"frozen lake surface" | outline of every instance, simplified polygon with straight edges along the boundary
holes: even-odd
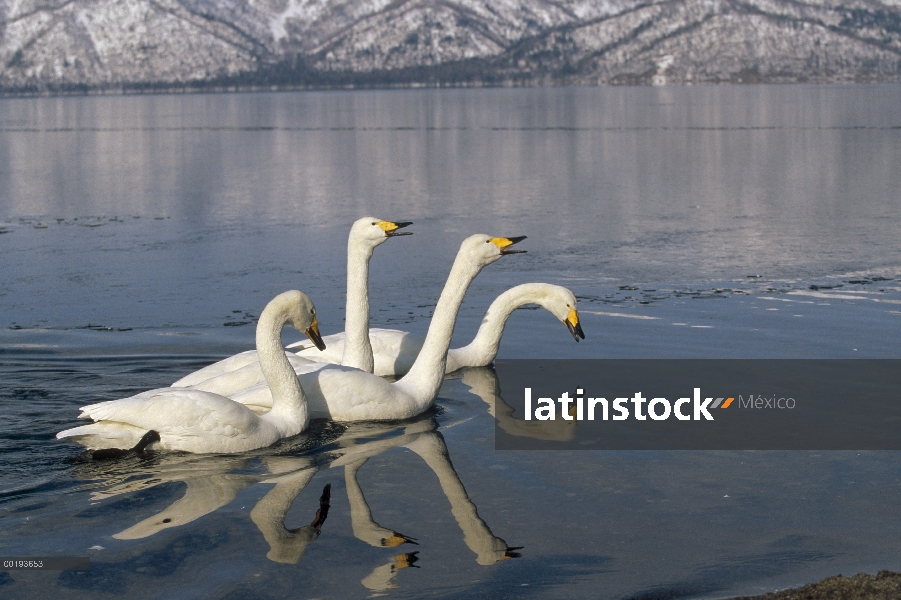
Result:
[[[468,371],[446,379],[434,410],[410,422],[345,426],[317,421],[310,431],[265,450],[225,458],[169,454],[100,463],[85,462],[78,446],[53,439],[56,432],[75,425],[79,406],[166,385],[198,367],[252,346],[255,318],[274,294],[296,287],[314,298],[323,335],[343,330],[346,241],[349,225],[360,216],[413,221],[413,234],[378,247],[370,267],[371,325],[424,332],[458,245],[471,233],[527,237],[524,255],[506,257],[482,271],[466,296],[452,346],[468,343],[493,297],[519,282],[542,281],[568,286],[576,294],[587,339],[577,345],[561,323],[540,309],[517,311],[509,321],[499,357],[516,358],[900,358],[901,348],[901,89],[898,85],[378,91],[171,96],[0,99],[0,514],[0,556],[90,555],[90,572],[0,572],[0,596],[15,598],[101,598],[126,593],[132,598],[479,597],[721,598],[780,589],[839,573],[899,569],[901,454],[895,452],[495,452],[496,381],[488,368]],[[332,483],[332,508],[318,540],[307,533],[325,483]],[[396,545],[395,531],[419,541]]]

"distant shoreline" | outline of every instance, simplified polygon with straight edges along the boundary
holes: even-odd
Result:
[[[233,93],[391,89],[496,88],[557,87],[682,87],[700,85],[808,84],[819,85],[872,84],[891,84],[901,82],[901,71],[895,76],[886,76],[885,72],[868,71],[838,74],[830,73],[811,75],[778,73],[774,75],[762,74],[755,69],[748,69],[722,76],[709,76],[700,80],[659,79],[653,71],[642,73],[621,73],[607,79],[582,75],[562,76],[557,73],[529,74],[496,67],[483,59],[470,59],[434,66],[422,66],[364,72],[344,71],[319,71],[280,63],[232,77],[180,83],[164,82],[137,82],[103,85],[79,84],[39,84],[15,87],[0,87],[0,98],[161,94]]]
[[[577,84],[556,82],[548,83],[523,83],[519,82],[489,83],[480,82],[458,83],[363,84],[323,85],[181,85],[134,87],[125,86],[78,89],[42,90],[0,90],[0,98],[30,98],[143,95],[253,93],[270,92],[379,90],[424,89],[483,89],[557,87],[681,87],[732,85],[849,85],[857,84],[870,85],[888,85],[900,83],[896,81],[851,81],[793,81],[741,83],[731,81],[675,83],[664,86],[654,86],[650,84],[630,83]]]

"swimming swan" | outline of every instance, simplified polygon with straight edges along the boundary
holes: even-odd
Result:
[[[479,367],[491,364],[496,357],[506,322],[515,309],[528,304],[537,304],[563,321],[577,342],[585,337],[580,324],[576,299],[572,292],[565,287],[543,283],[528,283],[513,287],[497,297],[490,306],[474,339],[465,347],[448,350],[446,370],[447,374],[465,367]],[[409,371],[422,346],[422,339],[408,332],[399,330],[374,328],[368,331],[374,356],[374,374],[381,376],[400,376]],[[323,337],[328,349],[321,352],[312,347],[302,349],[296,353],[300,357],[314,361],[341,364],[345,343],[345,334],[340,333]],[[303,341],[288,345],[288,349],[308,345]]]
[[[459,308],[470,283],[485,266],[494,262],[502,256],[519,252],[509,247],[525,238],[493,238],[486,235],[478,234],[468,238],[462,243],[435,309],[425,341],[412,367],[402,379],[391,383],[372,373],[339,365],[325,365],[315,372],[303,373],[298,375],[306,396],[312,418],[326,418],[341,421],[405,419],[419,414],[431,406],[444,377],[448,350]],[[265,384],[257,384],[230,397],[261,412],[271,405],[271,394]]]
[[[309,413],[302,389],[281,345],[280,331],[288,323],[324,349],[320,336],[313,303],[306,295],[298,291],[289,291],[276,296],[261,313],[256,332],[256,342],[265,379],[274,399],[271,411],[260,417],[244,406],[218,394],[183,388],[163,388],[152,390],[127,398],[83,407],[81,417],[94,419],[95,423],[63,431],[57,434],[58,439],[69,438],[89,448],[128,448],[149,431],[158,431],[160,440],[154,444],[157,448],[198,453],[227,453],[240,452],[268,446],[283,438],[294,436],[307,428]]]
[[[342,350],[338,355],[337,363],[373,372],[373,354],[369,339],[369,308],[368,283],[369,263],[375,248],[390,238],[412,234],[398,230],[412,224],[411,222],[392,222],[370,217],[364,217],[356,221],[351,228],[348,238],[348,245],[345,332],[341,334],[343,341],[345,333],[350,340],[346,347],[342,344]],[[256,350],[248,350],[219,361],[192,373],[173,383],[171,387],[189,387],[228,396],[263,381]],[[299,357],[290,352],[287,357],[296,371],[301,372],[311,361],[309,357]],[[311,347],[312,352],[320,351]]]

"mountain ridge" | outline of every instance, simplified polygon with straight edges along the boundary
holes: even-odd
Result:
[[[12,94],[173,89],[197,89],[439,85],[629,84],[636,85],[711,83],[901,81],[901,0],[602,0],[509,0],[490,2],[438,0],[250,0],[0,0],[0,91]]]

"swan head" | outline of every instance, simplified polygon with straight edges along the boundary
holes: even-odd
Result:
[[[311,299],[305,294],[295,289],[276,296],[267,307],[281,305],[286,312],[285,322],[307,336],[321,352],[326,348],[319,331],[315,307]]]
[[[548,284],[534,284],[540,288],[537,297],[537,303],[545,309],[550,312],[564,323],[577,343],[580,339],[586,339],[580,323],[576,299],[573,293],[565,287]]]
[[[461,246],[460,253],[475,261],[479,267],[483,267],[494,262],[504,255],[520,253],[525,253],[525,250],[516,250],[511,247],[526,238],[526,236],[510,237],[494,237],[483,234],[476,234],[466,239]]]
[[[412,235],[412,232],[400,232],[399,230],[412,224],[412,222],[398,222],[388,221],[372,217],[364,217],[356,221],[352,226],[349,238],[349,244],[360,244],[370,249],[374,248],[381,244],[389,238],[407,235]]]

